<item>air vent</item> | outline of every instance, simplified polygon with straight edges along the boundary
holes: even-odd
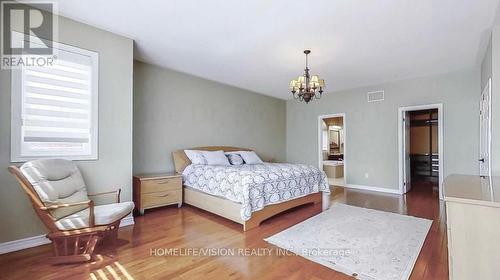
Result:
[[[377,91],[369,92],[367,94],[367,98],[368,102],[376,102],[383,101],[384,99],[384,92],[382,89],[381,91]]]

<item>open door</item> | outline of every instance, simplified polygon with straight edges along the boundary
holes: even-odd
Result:
[[[480,176],[491,176],[490,164],[491,140],[491,77],[483,90],[481,95],[480,108],[480,147],[479,160]]]
[[[403,128],[403,178],[404,194],[411,190],[411,179],[410,156],[410,120],[408,111],[404,111],[403,114],[403,122],[402,120]]]
[[[399,192],[402,194],[406,193],[415,188],[421,189],[425,191],[431,189],[426,187],[420,188],[425,185],[432,187],[433,193],[437,190],[439,193],[439,198],[442,199],[443,169],[443,139],[444,135],[443,126],[443,105],[439,103],[437,104],[431,104],[400,107],[398,110],[398,145],[399,151],[398,156]]]

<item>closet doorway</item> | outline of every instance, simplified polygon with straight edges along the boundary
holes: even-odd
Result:
[[[401,193],[406,193],[411,191],[432,192],[441,198],[442,170],[442,153],[443,149],[442,144],[442,107],[439,103],[438,105],[430,105],[400,108],[400,187]]]

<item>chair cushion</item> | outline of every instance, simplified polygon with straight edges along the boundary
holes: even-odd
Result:
[[[57,204],[77,202],[88,200],[87,192],[85,183],[79,170],[75,163],[71,161],[59,159],[41,159],[28,162],[22,165],[20,169],[23,174],[32,185],[43,203],[47,206]],[[66,207],[52,211],[52,215],[57,219],[80,211],[87,206]]]
[[[134,203],[129,201],[129,202],[116,203],[96,206],[94,208],[95,225],[107,225],[116,221],[122,218],[130,213],[134,208]],[[68,230],[84,228],[89,226],[89,209],[87,208],[83,210],[58,220],[55,223],[57,227],[61,230]]]

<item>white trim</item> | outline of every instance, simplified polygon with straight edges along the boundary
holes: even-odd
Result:
[[[399,189],[392,189],[387,188],[370,186],[353,184],[347,184],[345,187],[345,188],[361,190],[386,193],[401,195],[401,193]]]
[[[51,243],[44,233],[43,235],[39,235],[35,236],[7,242],[0,243],[0,255],[29,248],[35,247]],[[119,227],[123,227],[135,224],[134,217],[130,214],[121,220]]]
[[[492,145],[492,80],[491,76],[488,80],[489,88],[489,109],[488,107],[489,113],[489,131],[488,133],[489,137],[488,141],[489,157],[488,162],[489,160],[489,175],[491,178],[492,170],[492,159],[491,155]],[[490,184],[490,188],[494,185]],[[491,194],[493,195],[493,191]]]
[[[50,240],[45,237],[45,235],[37,235],[39,236],[35,236],[17,240],[1,243],[0,244],[0,254],[3,254],[15,251],[21,250],[38,246],[50,243]]]
[[[409,111],[413,111],[431,109],[438,109],[438,135],[439,157],[439,197],[442,201],[443,197],[443,192],[442,188],[444,176],[444,136],[443,103],[438,103],[436,104],[421,105],[413,106],[399,107],[398,112],[398,155],[399,187],[399,191],[402,195],[404,192],[404,174],[403,170],[404,166],[403,161],[403,157],[404,153],[403,149],[403,132],[404,134],[403,125],[403,121],[402,121],[404,112]]]
[[[489,118],[488,145],[489,154],[488,155],[488,162],[489,176],[491,177],[492,172],[492,168],[491,164],[492,162],[491,158],[492,142],[492,80],[491,76],[488,80],[489,90],[489,109],[488,107],[489,115],[488,119]],[[494,185],[490,184],[490,188]],[[491,194],[493,195],[493,191]]]
[[[491,163],[492,137],[491,139],[492,127],[492,79],[491,76],[488,80],[488,82],[482,90],[481,93],[481,97],[483,96],[482,95],[486,89],[487,86],[488,88],[488,98],[489,102],[488,107],[488,132],[487,147],[486,147],[488,151],[488,176],[492,177],[491,176],[492,170]],[[482,156],[481,152],[482,138],[482,133],[480,129],[480,141],[479,142],[480,146],[479,153],[479,158],[483,157]],[[479,127],[481,128],[482,124],[481,119],[480,117],[479,123]],[[481,164],[479,164],[479,173],[481,176]],[[482,98],[480,102],[480,108],[482,104]]]
[[[343,117],[343,142],[344,146],[343,153],[343,160],[344,186],[347,185],[347,159],[346,155],[347,147],[347,126],[346,113],[337,113],[333,114],[319,115],[318,118],[318,166],[320,170],[323,170],[322,149],[322,123],[323,119],[337,117]]]

